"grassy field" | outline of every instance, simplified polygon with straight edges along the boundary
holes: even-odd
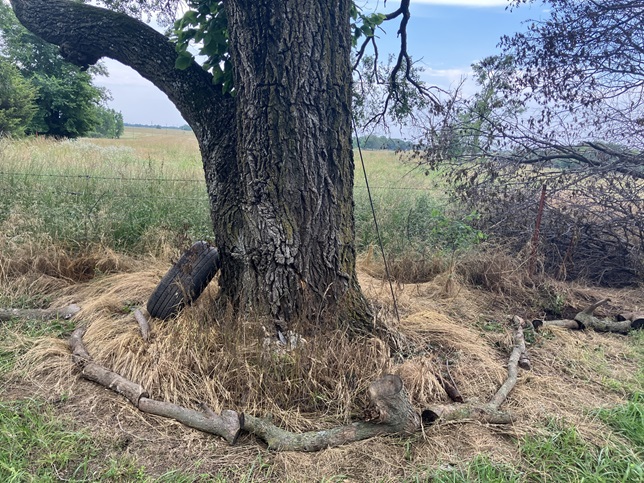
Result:
[[[523,373],[504,407],[518,417],[512,426],[494,426],[473,421],[425,427],[421,434],[378,438],[312,454],[271,452],[254,438],[244,437],[232,448],[217,438],[156,417],[145,417],[122,398],[80,378],[72,364],[66,339],[77,324],[88,325],[86,344],[95,359],[143,385],[155,397],[192,407],[202,400],[215,410],[232,408],[259,415],[272,414],[276,423],[295,432],[328,427],[364,417],[366,384],[385,371],[401,375],[415,407],[448,402],[433,373],[449,374],[467,401],[486,401],[503,379],[512,342],[507,315],[519,314],[527,318],[560,317],[606,295],[612,299],[606,311],[642,310],[644,289],[604,290],[526,277],[524,262],[478,243],[484,236],[468,226],[473,214],[459,214],[447,204],[438,179],[397,160],[391,152],[363,152],[386,250],[398,269],[396,291],[403,321],[393,320],[391,302],[372,248],[376,237],[361,170],[356,172],[356,216],[360,261],[360,284],[382,321],[428,348],[417,354],[391,354],[381,339],[354,340],[339,334],[326,334],[291,353],[277,354],[262,349],[262,334],[249,320],[240,325],[212,312],[213,286],[195,305],[168,323],[154,322],[151,342],[143,344],[130,311],[144,303],[173,258],[189,241],[212,238],[200,159],[193,135],[179,130],[127,129],[123,139],[52,142],[44,139],[0,140],[0,307],[43,307],[77,302],[84,310],[72,320],[0,320],[0,481],[165,481],[170,482],[223,481],[586,482],[644,482],[644,333],[618,335],[550,329],[526,334],[533,370]]]
[[[55,242],[80,247],[101,243],[119,250],[141,253],[151,252],[170,237],[179,240],[212,239],[208,204],[198,148],[193,133],[177,130],[128,128],[120,140],[93,139],[55,142],[40,138],[14,141],[0,140],[0,151],[3,161],[0,170],[0,224],[4,229],[49,236]],[[384,242],[393,254],[421,247],[450,248],[454,241],[440,236],[446,225],[452,222],[435,179],[412,165],[399,163],[391,151],[363,151]],[[358,249],[364,250],[377,241],[362,170],[356,172],[356,215]]]

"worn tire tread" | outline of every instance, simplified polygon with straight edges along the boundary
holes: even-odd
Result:
[[[162,319],[167,319],[177,314],[183,306],[189,305],[199,297],[220,267],[219,253],[216,248],[204,242],[197,242],[189,250],[185,252],[179,260],[164,276],[148,300],[147,307],[148,312],[151,316]]]

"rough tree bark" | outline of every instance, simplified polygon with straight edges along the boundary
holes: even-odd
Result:
[[[222,257],[221,285],[223,296],[239,307],[270,318],[280,325],[302,317],[317,321],[333,319],[319,315],[337,313],[355,328],[368,328],[368,308],[358,286],[355,268],[353,204],[353,163],[350,128],[351,76],[350,0],[229,0],[225,4],[229,25],[230,49],[234,67],[235,96],[224,95],[209,75],[194,62],[187,70],[175,70],[176,51],[168,39],[135,19],[114,12],[68,0],[10,0],[17,17],[30,31],[59,46],[64,57],[86,67],[105,56],[129,65],[167,94],[196,134],[201,151],[212,212],[215,238]]]

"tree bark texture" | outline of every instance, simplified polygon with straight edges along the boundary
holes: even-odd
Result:
[[[194,62],[185,70],[175,70],[176,51],[168,39],[139,21],[122,14],[68,0],[10,0],[17,17],[30,31],[59,46],[64,56],[83,67],[107,56],[130,66],[166,93],[195,132],[202,154],[216,241],[223,259],[220,280],[223,296],[238,307],[285,323],[302,317],[329,321],[328,313],[337,312],[358,328],[368,328],[369,312],[355,275],[353,200],[353,164],[351,134],[350,0],[232,0],[225,2],[235,85],[235,96],[222,94],[221,87],[213,84],[211,75]]]
[[[220,285],[226,293],[280,321],[288,321],[303,315],[314,316],[340,302],[347,293],[359,294],[355,271],[353,200],[353,163],[351,139],[350,47],[349,0],[232,0],[226,2],[236,94],[237,172],[239,178],[234,196],[220,201],[214,211],[230,214],[230,218],[216,227],[216,238],[228,267],[221,271]]]

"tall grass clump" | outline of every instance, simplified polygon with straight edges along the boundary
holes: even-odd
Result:
[[[400,160],[396,154],[390,151],[362,151],[370,186],[376,218],[380,235],[379,239],[361,166],[356,174],[355,193],[356,246],[359,252],[367,252],[378,246],[381,240],[394,278],[403,282],[422,282],[451,267],[457,255],[468,251],[484,239],[484,234],[475,227],[476,213],[465,213],[447,199],[443,185],[435,173],[428,174]]]
[[[50,243],[74,249],[100,244],[116,250],[128,252],[144,252],[160,237],[206,238],[212,235],[205,183],[200,162],[192,154],[171,164],[163,158],[141,157],[144,152],[112,140],[116,144],[101,146],[89,140],[69,140],[61,141],[39,138],[21,140],[0,139],[0,152],[4,161],[0,170],[0,230],[17,242],[41,238]]]

